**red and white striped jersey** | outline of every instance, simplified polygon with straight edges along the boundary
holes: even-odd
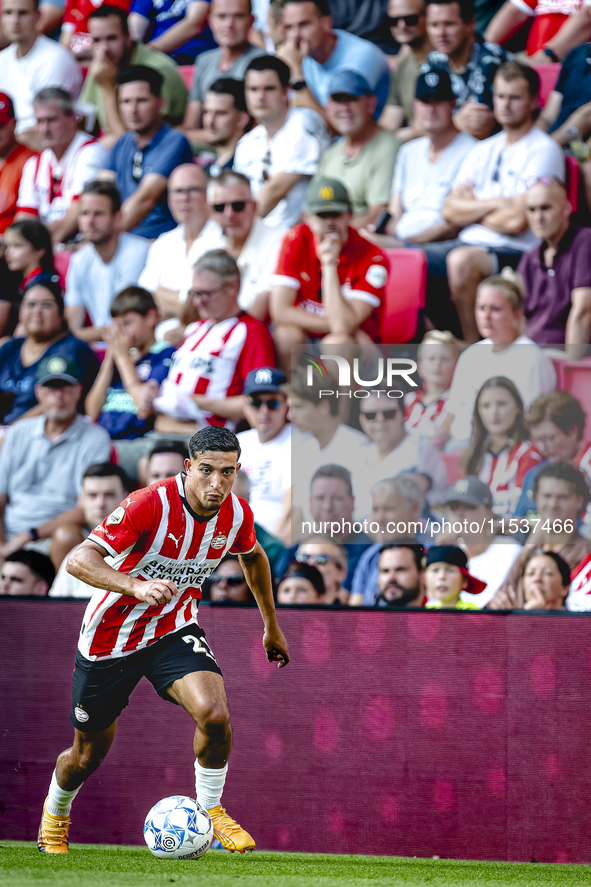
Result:
[[[531,441],[525,440],[503,450],[496,457],[489,453],[484,454],[482,465],[478,476],[491,490],[494,502],[493,509],[495,513],[501,516],[514,514],[523,486],[524,478],[528,471],[541,461],[542,457]]]
[[[180,593],[165,605],[155,607],[130,596],[102,589],[95,592],[86,609],[78,643],[79,652],[89,660],[118,658],[140,650],[189,623],[197,623],[197,610],[203,581],[213,572],[226,553],[249,553],[256,545],[253,514],[248,504],[231,493],[213,517],[199,520],[186,501],[182,473],[132,494],[87,537],[106,549],[111,557],[105,560],[114,569],[144,580],[171,579]]]
[[[424,391],[411,392],[406,395],[404,400],[405,408],[405,423],[406,427],[426,436],[431,437],[439,432],[442,424],[447,416],[447,407],[450,391],[449,389],[435,401],[425,406],[422,401]]]
[[[30,158],[24,166],[18,195],[17,212],[25,212],[38,216],[43,223],[47,224],[61,219],[72,203],[77,200],[85,184],[95,179],[100,171],[106,167],[108,159],[108,153],[101,142],[85,133],[77,132],[59,162],[51,149],[46,149],[39,155]]]
[[[189,324],[183,342],[173,356],[167,379],[163,382],[157,404],[159,410],[182,420],[199,417],[186,412],[186,400],[190,395],[199,394],[214,398],[224,398],[241,395],[245,379],[251,370],[266,366],[276,366],[276,357],[273,341],[265,325],[244,311],[239,314],[216,323],[210,319]],[[235,428],[238,421],[203,412],[205,419],[212,425]]]
[[[588,554],[571,572],[571,578],[569,594],[566,603],[567,609],[573,611],[587,611],[591,610],[591,554]]]

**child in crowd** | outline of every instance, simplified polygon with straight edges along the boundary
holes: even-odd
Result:
[[[486,381],[479,391],[473,413],[471,442],[462,458],[461,467],[466,475],[477,475],[489,488],[493,495],[493,511],[501,517],[510,517],[515,511],[523,486],[525,476],[529,470],[541,461],[542,457],[534,445],[528,438],[528,432],[525,426],[523,402],[513,382],[501,375]]]
[[[478,606],[470,601],[464,601],[460,599],[461,592],[466,591],[471,594],[479,594],[485,589],[487,583],[477,579],[467,571],[467,555],[457,546],[434,546],[428,550],[425,560],[424,578],[426,594],[428,599],[426,607],[431,609],[452,608],[460,610],[479,610]]]
[[[317,568],[309,564],[292,561],[288,565],[277,591],[277,604],[324,604],[325,585],[321,574]]]
[[[167,376],[174,348],[167,342],[155,343],[154,331],[159,319],[158,311],[152,295],[141,287],[129,286],[116,296],[111,307],[111,315],[115,319],[108,332],[108,349],[95,382],[86,400],[86,413],[106,429],[114,441],[137,439],[153,428],[154,422],[153,400],[157,395],[162,381]]]
[[[418,350],[418,369],[423,385],[422,389],[408,393],[405,398],[405,427],[428,437],[438,449],[442,449],[449,438],[450,427],[453,420],[447,409],[451,383],[456,365],[461,352],[460,342],[448,331],[431,330],[425,335]]]

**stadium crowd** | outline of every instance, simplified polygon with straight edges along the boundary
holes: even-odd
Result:
[[[564,383],[568,361],[587,367],[591,328],[591,35],[589,0],[387,0],[111,0],[0,0],[0,594],[90,598],[92,589],[66,571],[67,554],[138,488],[182,472],[189,438],[207,423],[238,432],[241,468],[233,490],[251,503],[258,537],[272,564],[278,604],[476,609],[591,610],[591,417]],[[317,352],[348,347],[370,379],[389,348],[383,322],[402,323],[405,259],[426,257],[426,284],[410,281],[416,321],[410,336],[397,340],[407,357],[418,351],[419,387],[386,398],[371,390],[349,392],[328,372],[314,374],[307,354],[292,366],[293,345]],[[253,602],[238,559],[230,554],[204,584],[204,598],[219,602]],[[540,70],[560,61],[561,73],[541,109]]]

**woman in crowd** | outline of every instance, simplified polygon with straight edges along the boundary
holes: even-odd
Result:
[[[476,396],[485,381],[494,376],[503,375],[514,383],[526,408],[541,395],[554,390],[557,382],[555,369],[549,357],[528,337],[522,334],[523,322],[523,301],[519,277],[510,268],[505,268],[502,274],[491,277],[481,283],[477,290],[475,314],[478,331],[484,338],[466,349],[457,362],[448,403],[448,411],[454,415],[451,431],[452,445],[456,446],[470,439],[472,413]]]
[[[460,343],[449,331],[432,330],[427,333],[418,349],[418,370],[423,386],[419,391],[408,393],[405,398],[405,427],[429,437],[434,445],[440,450],[448,439],[452,418],[447,408],[451,385],[456,365],[461,352]]]
[[[522,573],[523,586],[525,601],[524,608],[528,610],[565,610],[565,600],[569,592],[570,582],[570,568],[564,559],[556,552],[548,551],[533,550],[526,555],[523,560]]]
[[[64,303],[61,289],[58,283],[48,279],[34,278],[25,288],[19,315],[20,325],[23,329],[22,337],[10,338],[0,349],[0,424],[7,425],[19,419],[32,417],[40,414],[41,410],[37,403],[34,390],[41,360],[52,355],[74,361],[83,371],[84,387],[81,404],[90,389],[98,371],[98,359],[88,345],[69,333],[64,317]]]
[[[462,467],[466,475],[477,475],[489,488],[493,497],[493,510],[500,516],[511,516],[514,512],[521,493],[525,474],[543,458],[528,438],[528,433],[525,426],[523,402],[514,383],[504,376],[496,376],[485,382],[478,393],[472,419],[472,437],[470,445],[462,457]]]
[[[10,274],[3,283],[6,288],[1,297],[12,305],[8,319],[4,327],[4,334],[14,335],[17,322],[21,297],[30,282],[40,276],[44,279],[58,279],[54,268],[51,237],[47,228],[36,218],[13,223],[7,228],[4,235],[5,246],[4,259]],[[17,330],[15,335],[22,335],[22,330]]]
[[[293,561],[288,564],[277,591],[277,604],[322,604],[325,591],[324,581],[320,572],[317,568],[307,563]]]
[[[211,601],[232,603],[241,602],[254,602],[254,598],[247,584],[238,556],[229,554],[221,561],[216,570],[209,578],[208,582],[209,588],[209,596]]]

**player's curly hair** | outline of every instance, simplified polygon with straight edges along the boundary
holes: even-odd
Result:
[[[197,455],[207,451],[214,452],[236,452],[240,458],[241,448],[237,437],[233,432],[226,428],[214,426],[209,426],[201,429],[193,435],[188,444],[189,457],[193,462],[197,457]]]

